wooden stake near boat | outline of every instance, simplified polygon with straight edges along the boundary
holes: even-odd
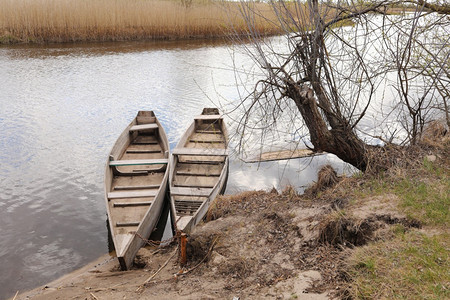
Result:
[[[182,266],[186,265],[187,261],[187,255],[186,251],[187,243],[187,237],[186,233],[181,233],[180,240],[180,263]]]
[[[228,142],[228,133],[223,118],[216,108],[205,108],[200,116],[195,117],[193,122],[183,135],[172,153],[170,160],[170,169],[169,182],[171,206],[173,221],[176,229],[185,233],[190,233],[198,222],[204,217],[210,205],[218,195],[224,192],[227,180],[229,163],[227,146]]]
[[[105,199],[111,236],[122,271],[129,269],[137,252],[144,242],[140,237],[148,238],[159,220],[167,189],[169,165],[168,155],[169,151],[169,144],[165,131],[152,111],[139,111],[136,117],[120,135],[112,149],[106,164],[105,177]]]

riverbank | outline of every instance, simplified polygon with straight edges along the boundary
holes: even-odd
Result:
[[[450,176],[449,150],[450,140],[447,136],[423,142],[420,147],[392,150],[389,158],[397,160],[397,166],[380,175],[363,174],[350,178],[338,178],[330,166],[321,170],[317,183],[300,196],[291,187],[280,193],[276,191],[256,191],[221,197],[211,209],[207,218],[189,238],[188,263],[183,270],[177,262],[177,247],[173,245],[160,249],[148,247],[140,250],[133,270],[120,273],[117,261],[106,255],[82,269],[37,289],[18,295],[15,299],[120,299],[129,298],[152,299],[231,299],[236,296],[242,299],[317,299],[350,298],[378,299],[383,298],[428,299],[449,298],[450,266],[448,251],[450,246],[448,233]]]

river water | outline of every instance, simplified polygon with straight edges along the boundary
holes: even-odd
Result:
[[[16,46],[0,47],[0,294],[0,299],[13,296],[16,292],[34,288],[82,266],[108,251],[107,240],[106,215],[103,196],[103,173],[107,156],[116,139],[139,110],[154,110],[166,130],[172,149],[194,116],[200,113],[203,107],[238,100],[240,96],[236,88],[233,64],[245,65],[251,63],[244,55],[222,42],[145,42],[37,46]],[[309,158],[245,165],[235,153],[231,160],[227,194],[247,190],[281,188],[290,183],[300,191],[314,180],[320,166],[331,162],[340,173],[351,171],[340,160],[331,155]],[[235,125],[230,117],[228,122],[232,136]]]

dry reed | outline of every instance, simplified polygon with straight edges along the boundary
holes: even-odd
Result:
[[[92,41],[140,40],[151,39],[204,38],[219,37],[228,34],[246,34],[247,26],[240,16],[239,9],[240,3],[220,3],[206,0],[202,2],[189,0],[173,1],[165,0],[0,0],[0,43],[23,42],[59,42]],[[269,21],[275,18],[271,9],[265,4],[257,4],[264,15],[256,18],[257,30],[264,35],[276,33],[280,30]]]

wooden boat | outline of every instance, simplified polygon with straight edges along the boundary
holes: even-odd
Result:
[[[228,135],[224,121],[216,108],[205,108],[200,116],[195,117],[193,122],[184,134],[171,154],[169,182],[172,218],[176,230],[188,233],[200,222],[205,215],[212,201],[225,190],[228,174],[228,167],[229,163],[227,146],[228,142]]]
[[[169,145],[166,133],[152,111],[139,111],[136,117],[118,138],[110,153],[105,172],[105,195],[110,233],[119,262],[123,271],[129,269],[137,252],[144,243],[142,238],[147,239],[155,227],[159,219],[167,189],[168,177],[168,168]]]

